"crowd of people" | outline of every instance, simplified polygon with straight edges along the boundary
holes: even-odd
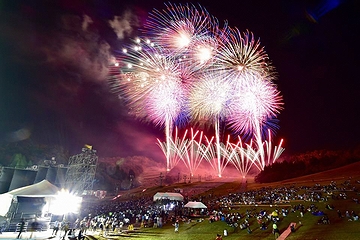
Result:
[[[189,222],[189,215],[183,205],[188,201],[202,201],[208,208],[203,214],[209,217],[209,224],[218,221],[223,221],[230,227],[235,229],[246,230],[250,235],[255,228],[263,230],[271,228],[275,236],[280,234],[277,224],[289,214],[296,213],[301,217],[305,214],[311,214],[315,216],[321,216],[317,224],[330,224],[330,219],[324,212],[318,208],[317,203],[322,202],[326,202],[330,199],[348,199],[348,192],[357,192],[357,186],[359,183],[352,184],[350,179],[339,185],[334,181],[327,185],[314,184],[313,186],[298,186],[292,185],[273,188],[268,187],[259,189],[235,193],[231,193],[225,196],[215,196],[213,193],[194,196],[186,198],[184,202],[166,200],[159,202],[153,202],[152,197],[148,197],[144,196],[127,201],[115,200],[103,200],[101,204],[83,203],[82,213],[86,216],[83,219],[75,221],[68,229],[75,229],[80,233],[79,238],[89,230],[97,231],[104,235],[122,231],[131,231],[136,227],[140,228],[143,227],[160,228],[165,224],[171,223],[174,227],[174,232],[179,232],[179,223]],[[359,221],[358,213],[350,209],[344,212],[337,210],[338,216],[342,218],[346,218],[350,221]],[[274,206],[274,211],[270,212],[255,206],[262,206],[260,205]],[[246,206],[246,211],[241,213],[233,210],[240,206]],[[327,204],[325,209],[334,210],[334,207]],[[354,204],[358,203],[357,198],[353,198]],[[66,224],[62,223],[63,231]],[[295,232],[295,228],[290,230]]]

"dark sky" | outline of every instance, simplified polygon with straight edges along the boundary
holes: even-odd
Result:
[[[124,105],[110,89],[107,79],[108,66],[107,61],[111,55],[122,47],[129,38],[136,36],[136,31],[152,8],[164,8],[163,1],[124,1],[96,0],[90,1],[68,0],[43,1],[29,0],[25,1],[10,1],[0,3],[0,129],[1,143],[32,138],[47,144],[61,144],[76,154],[84,144],[92,144],[101,156],[120,156],[143,155],[158,159],[164,158],[156,144],[156,138],[164,138],[163,131],[130,117]],[[236,26],[242,31],[251,30],[261,42],[277,70],[279,76],[276,83],[284,98],[285,108],[279,116],[280,128],[276,136],[276,142],[284,138],[285,153],[289,154],[324,148],[333,149],[349,148],[358,145],[360,116],[359,109],[360,84],[358,78],[359,65],[360,3],[354,0],[328,0],[306,1],[299,0],[209,1],[197,1],[221,22],[228,20],[230,26]],[[107,22],[120,15],[122,20],[121,31],[116,34]]]

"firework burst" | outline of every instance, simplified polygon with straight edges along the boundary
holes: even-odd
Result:
[[[181,72],[178,65],[171,58],[163,56],[161,49],[149,45],[145,47],[136,46],[134,51],[129,52],[125,61],[127,69],[130,73],[124,74],[120,83],[122,89],[122,93],[126,96],[130,108],[137,117],[153,122],[155,125],[164,126],[166,121],[175,122],[178,118],[183,110],[184,103],[186,100],[186,91],[182,85]]]
[[[225,119],[229,113],[229,107],[233,95],[232,90],[233,90],[230,82],[224,80],[221,74],[216,72],[208,71],[203,74],[198,81],[193,84],[190,91],[189,98],[189,105],[190,111],[192,118],[198,120],[205,119],[211,123],[209,124],[213,124],[219,119]]]
[[[154,9],[153,12],[149,13],[149,17],[144,25],[143,32],[146,34],[151,33],[153,41],[164,47],[166,49],[171,53],[181,54],[185,52],[198,40],[209,35],[209,30],[214,19],[202,6],[197,7],[192,4],[179,5],[168,3],[165,9],[161,10]]]
[[[282,97],[274,84],[257,75],[247,74],[242,76],[240,81],[235,81],[236,85],[232,101],[231,112],[228,116],[227,121],[231,129],[237,133],[247,136],[251,136],[255,132],[257,132],[257,128],[267,124],[267,122],[275,117],[279,113],[282,108],[283,103],[282,101]],[[274,124],[273,120],[270,124]]]
[[[231,79],[237,79],[245,74],[252,74],[259,75],[268,79],[273,79],[276,75],[275,70],[270,61],[268,55],[264,49],[260,44],[260,40],[255,40],[253,33],[248,31],[241,34],[241,32],[236,28],[225,27],[221,36],[221,40],[219,43],[218,51],[216,57],[215,68],[228,71],[228,77]]]
[[[219,25],[217,19],[208,13],[207,10],[200,6],[197,7],[192,4],[184,4],[186,5],[167,3],[169,4],[165,4],[166,8],[160,11],[155,9],[150,13],[148,18],[144,25],[143,30],[145,34],[151,34],[153,42],[163,47],[168,55],[175,56],[176,60],[187,68],[194,72],[210,66],[213,58],[216,53],[218,44],[218,39],[214,34],[214,32],[219,32]]]

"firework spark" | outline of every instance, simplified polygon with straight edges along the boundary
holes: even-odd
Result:
[[[268,119],[275,117],[279,113],[282,108],[282,97],[273,83],[257,75],[251,74],[247,74],[242,77],[241,81],[235,81],[236,87],[236,92],[234,98],[234,106],[231,113],[228,118],[227,121],[231,129],[246,136],[254,136],[260,155],[262,170],[266,165],[264,156],[262,134],[262,130]]]

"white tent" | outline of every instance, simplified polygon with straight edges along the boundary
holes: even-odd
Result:
[[[31,185],[12,190],[12,191],[2,194],[0,194],[0,216],[5,216],[9,209],[12,203],[13,199],[19,196],[24,197],[52,197],[58,194],[59,189],[48,181],[46,180],[41,181],[41,182]]]
[[[156,193],[153,197],[153,201],[155,201],[165,199],[180,201],[183,201],[184,197],[179,193],[165,192],[160,192]]]
[[[190,201],[183,207],[192,208],[196,208],[203,209],[207,208],[207,206],[201,202],[196,202]]]

